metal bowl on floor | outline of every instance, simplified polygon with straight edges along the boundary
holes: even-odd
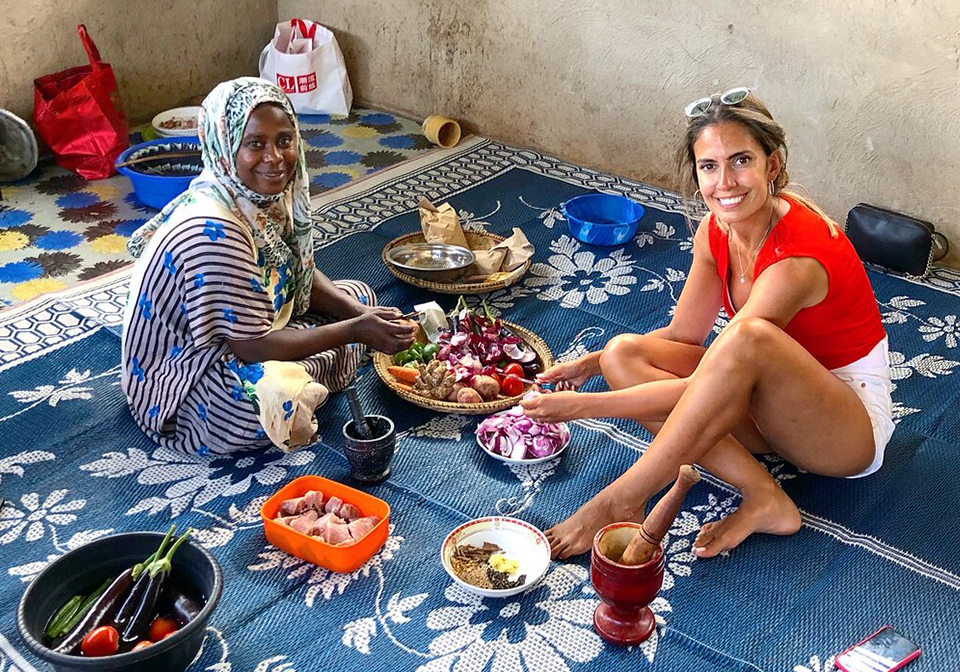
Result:
[[[392,248],[386,255],[387,262],[408,274],[415,277],[436,282],[445,282],[457,280],[464,276],[476,258],[473,252],[464,247],[438,243],[412,243]]]

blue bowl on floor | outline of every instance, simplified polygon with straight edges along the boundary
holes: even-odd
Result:
[[[222,594],[223,580],[221,569],[213,556],[195,541],[189,540],[181,546],[173,557],[169,582],[204,602],[201,611],[188,623],[172,635],[141,650],[95,658],[58,653],[44,645],[43,632],[50,617],[75,594],[90,592],[107,578],[113,578],[146,558],[159,547],[163,534],[153,532],[135,532],[103,537],[83,545],[53,561],[29,585],[23,595],[17,613],[17,625],[22,639],[33,654],[53,667],[56,672],[181,672],[187,668],[200,650],[206,631],[206,625]]]
[[[145,205],[160,209],[187,189],[190,183],[203,169],[202,159],[199,153],[195,156],[169,158],[168,154],[200,150],[199,138],[194,137],[155,139],[132,146],[119,155],[116,162],[118,172],[128,177],[132,182],[137,199]],[[130,166],[120,167],[121,163],[139,159],[148,159]]]
[[[639,223],[645,212],[643,206],[623,196],[597,193],[593,193],[576,197],[567,201],[561,205],[561,209],[568,222],[570,234],[581,242],[594,245],[609,246],[619,245],[631,240],[636,233]]]

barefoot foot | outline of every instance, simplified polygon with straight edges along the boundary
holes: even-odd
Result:
[[[637,508],[626,506],[622,503],[609,502],[602,492],[582,506],[572,515],[562,522],[548,529],[545,534],[550,544],[552,558],[563,559],[587,552],[591,549],[594,537],[600,529],[611,523],[625,521],[642,522],[644,517],[645,503],[641,503]]]
[[[742,502],[736,511],[721,520],[705,524],[702,528],[694,544],[693,552],[700,558],[708,558],[736,547],[752,533],[764,533],[780,535],[791,535],[799,530],[801,522],[799,511],[794,503],[778,485],[756,493],[744,493]]]

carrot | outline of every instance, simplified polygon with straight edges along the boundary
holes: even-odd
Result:
[[[399,381],[406,384],[411,385],[415,383],[419,378],[420,374],[418,370],[412,368],[400,366],[389,366],[386,370]]]
[[[413,386],[400,382],[395,382],[394,385],[398,388],[408,392],[414,392]]]

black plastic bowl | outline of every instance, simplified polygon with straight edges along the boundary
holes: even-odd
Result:
[[[43,645],[43,632],[50,617],[76,593],[95,588],[108,578],[116,576],[154,553],[162,541],[164,534],[143,532],[114,535],[93,541],[64,555],[45,568],[29,585],[20,602],[17,619],[20,635],[31,651],[59,672],[101,671],[120,672],[181,672],[187,668],[200,650],[205,634],[206,624],[221,596],[223,583],[221,569],[213,556],[199,545],[188,542],[183,544],[174,555],[171,578],[179,585],[204,598],[205,604],[199,615],[172,636],[138,651],[104,657],[88,658],[57,653]]]

